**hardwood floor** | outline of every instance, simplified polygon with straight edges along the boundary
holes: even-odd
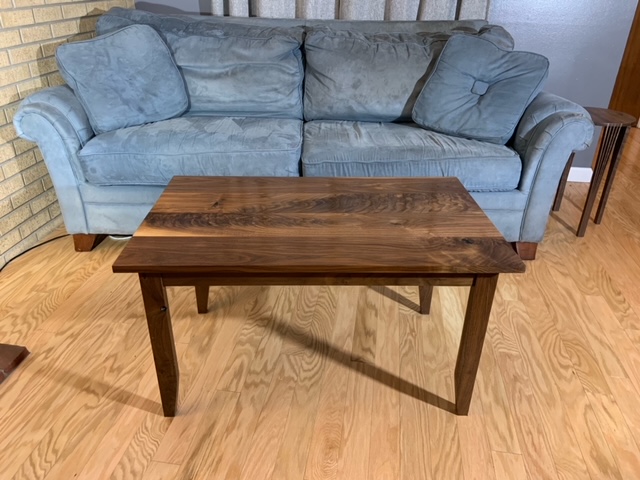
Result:
[[[561,210],[552,214],[547,233],[525,275],[501,275],[469,416],[460,418],[446,411],[447,401],[453,401],[453,373],[468,288],[434,287],[430,316],[419,315],[419,288],[301,287],[212,287],[208,314],[198,316],[193,288],[174,288],[169,291],[181,377],[179,415],[171,420],[163,417],[137,277],[111,273],[111,265],[124,243],[107,239],[91,253],[75,253],[71,238],[57,240],[15,261],[0,274],[0,342],[26,345],[33,354],[0,386],[0,480],[9,479],[435,479],[640,479],[640,210],[640,135],[633,129],[601,226],[590,223],[584,238],[574,236],[587,190],[586,184],[568,184]]]

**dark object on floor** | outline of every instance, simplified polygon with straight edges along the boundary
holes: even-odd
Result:
[[[26,348],[27,347],[5,344],[0,344],[0,385],[17,367],[30,353]]]

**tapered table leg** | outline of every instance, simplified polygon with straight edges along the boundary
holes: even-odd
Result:
[[[198,313],[203,314],[208,312],[208,305],[209,287],[208,285],[202,286],[199,285],[195,287],[197,309]]]
[[[432,299],[433,287],[432,285],[419,286],[420,308],[420,314],[430,314],[430,308]]]
[[[456,413],[460,415],[467,415],[468,413],[488,323],[492,304],[498,279],[498,274],[486,276],[477,276],[470,290],[461,339],[454,373]]]
[[[629,130],[629,127],[620,129],[616,141],[615,148],[613,152],[609,170],[601,196],[597,212],[594,221],[597,225],[601,223],[606,205],[613,183],[617,169],[624,147]]]
[[[573,161],[575,153],[572,153],[569,158],[562,175],[559,184],[556,194],[552,209],[554,211],[560,210],[561,205],[566,185],[570,171]]]
[[[179,372],[171,321],[170,312],[162,277],[140,274],[139,277],[146,315],[152,349],[159,386],[164,416],[169,417],[175,416],[179,389]]]

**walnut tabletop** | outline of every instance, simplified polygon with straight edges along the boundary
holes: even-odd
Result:
[[[433,286],[471,286],[454,375],[455,403],[441,398],[436,405],[463,416],[468,412],[499,273],[521,273],[526,269],[522,261],[456,178],[321,178],[175,177],[114,264],[113,272],[138,273],[162,402],[164,416],[175,416],[177,408],[179,373],[166,286],[195,286],[198,313],[208,313],[209,286],[232,285],[410,285],[419,288],[419,313],[429,315]]]
[[[210,275],[242,273],[287,274],[322,274],[511,273],[525,271],[522,261],[456,178],[329,178],[175,177],[169,185],[113,266],[113,272],[158,273],[205,273]]]

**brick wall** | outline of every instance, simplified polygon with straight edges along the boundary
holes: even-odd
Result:
[[[12,123],[13,116],[21,99],[44,87],[60,85],[63,81],[58,72],[54,56],[56,47],[62,43],[90,38],[93,34],[96,20],[100,14],[114,6],[133,7],[134,0],[83,1],[65,0],[0,0],[0,268],[9,260],[39,241],[62,223],[59,208],[49,176],[41,154],[34,144],[18,138]]]

